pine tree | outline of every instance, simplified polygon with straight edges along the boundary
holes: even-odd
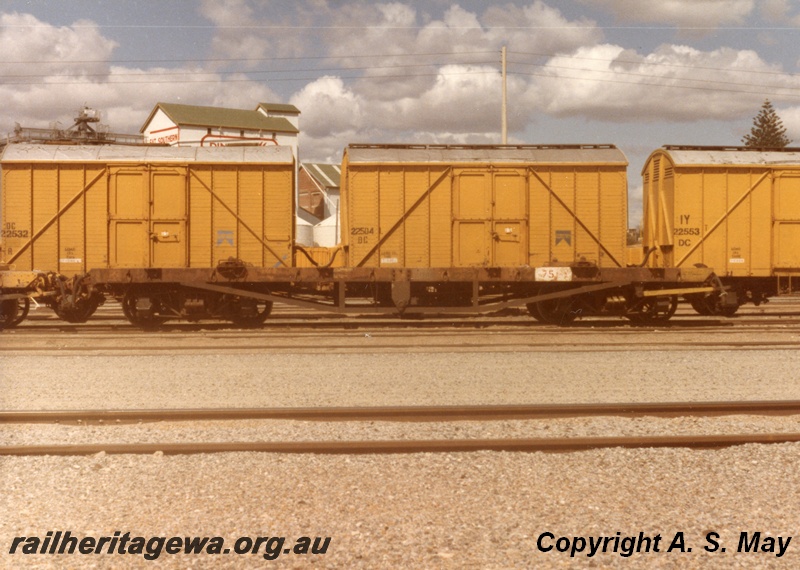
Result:
[[[783,125],[782,121],[775,111],[770,101],[767,99],[762,106],[760,111],[757,116],[753,119],[753,126],[749,134],[742,137],[742,142],[746,147],[753,148],[783,148],[789,145],[792,141],[785,136],[786,129]]]

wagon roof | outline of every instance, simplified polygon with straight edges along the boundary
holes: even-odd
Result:
[[[293,164],[292,148],[284,146],[237,146],[215,147],[179,147],[147,145],[134,146],[116,145],[64,145],[8,144],[0,159],[2,163],[15,162],[149,162],[234,163],[252,163]]]
[[[627,166],[628,162],[624,154],[613,145],[421,145],[367,145],[355,144],[347,147],[346,152],[350,163],[415,163],[419,162],[432,163],[525,163],[558,164],[593,163],[609,165]]]
[[[675,166],[744,166],[800,165],[800,148],[774,149],[759,150],[742,147],[703,147],[665,146],[657,152],[662,151],[669,156]]]

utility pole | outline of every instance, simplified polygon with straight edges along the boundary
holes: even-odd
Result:
[[[501,139],[503,145],[507,144],[507,98],[506,75],[506,46],[503,46],[501,50],[502,83],[501,130]]]

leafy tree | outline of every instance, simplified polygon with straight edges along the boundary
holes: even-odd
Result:
[[[742,139],[742,143],[747,147],[754,148],[782,148],[788,146],[792,141],[785,136],[786,129],[783,125],[782,121],[775,111],[770,101],[767,99],[762,106],[760,111],[757,116],[753,119],[753,126],[749,134],[745,135]]]

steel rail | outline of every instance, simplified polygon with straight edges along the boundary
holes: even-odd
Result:
[[[491,320],[478,320],[473,316],[450,320],[445,317],[430,317],[423,320],[374,318],[350,319],[341,316],[328,319],[300,316],[271,318],[258,328],[244,329],[228,322],[212,321],[193,322],[175,321],[151,330],[137,328],[126,321],[112,324],[108,321],[124,321],[123,317],[107,317],[93,318],[87,323],[69,323],[55,319],[55,317],[35,315],[14,329],[15,334],[38,334],[50,332],[118,332],[133,331],[144,334],[151,334],[163,331],[177,331],[190,332],[194,330],[245,330],[251,332],[282,331],[288,329],[332,330],[373,328],[388,329],[429,329],[433,328],[478,329],[489,327],[505,327],[532,330],[553,330],[578,331],[589,328],[641,330],[736,329],[752,331],[759,327],[796,327],[800,322],[800,314],[750,315],[742,314],[734,318],[689,316],[678,316],[663,324],[633,324],[626,320],[614,317],[605,318],[599,317],[574,322],[567,326],[559,326],[542,323],[527,317],[521,317],[528,320],[515,320],[511,317],[495,318]]]
[[[651,329],[668,330],[679,330],[689,328],[751,330],[772,325],[780,325],[784,327],[797,327],[800,323],[800,315],[742,315],[731,318],[721,317],[707,317],[690,315],[675,317],[665,324],[633,324],[628,320],[621,317],[594,317],[575,321],[565,328],[540,322],[522,313],[504,315],[478,316],[461,315],[449,317],[443,315],[421,318],[400,318],[370,315],[361,315],[357,317],[336,315],[330,318],[306,317],[298,315],[275,317],[270,317],[260,326],[253,328],[243,328],[230,322],[216,320],[186,321],[174,320],[150,329],[136,327],[123,318],[92,318],[84,323],[67,323],[52,315],[35,315],[13,330],[17,334],[30,334],[65,331],[74,332],[135,332],[141,334],[149,334],[161,332],[224,331],[245,331],[250,333],[282,331],[286,329],[309,330],[331,330],[371,328],[411,330],[447,328],[479,330],[490,326],[520,330],[545,331],[559,330],[576,331],[599,328],[634,331]]]
[[[153,454],[176,455],[243,452],[295,454],[385,454],[444,453],[490,451],[521,452],[575,452],[606,448],[670,448],[715,449],[750,444],[800,443],[800,433],[769,433],[758,434],[620,437],[563,438],[505,439],[340,441],[252,442],[155,443],[139,444],[42,445],[38,446],[0,446],[0,456],[65,456],[105,454]]]
[[[800,415],[800,400],[778,400],[774,401],[740,401],[582,404],[424,406],[346,407],[218,408],[127,410],[40,410],[18,411],[7,410],[0,412],[0,424],[56,423],[111,424],[171,421],[206,421],[259,419],[313,421],[356,421],[429,422],[519,420],[607,416],[624,417],[666,417],[746,415]]]
[[[492,329],[452,327],[409,329],[394,329],[377,326],[347,327],[340,328],[265,330],[261,331],[213,329],[181,330],[179,335],[165,331],[150,332],[118,330],[107,331],[58,329],[60,330],[16,331],[13,335],[0,332],[0,352],[33,352],[47,350],[46,341],[56,342],[58,350],[83,350],[105,352],[114,348],[121,352],[150,349],[155,352],[188,349],[210,349],[204,343],[210,338],[228,342],[235,341],[243,344],[215,347],[223,351],[238,349],[274,350],[295,348],[302,339],[340,340],[336,345],[343,349],[342,340],[348,338],[368,337],[382,342],[395,341],[406,341],[403,346],[434,346],[428,343],[442,337],[452,343],[460,340],[463,348],[501,345],[505,342],[534,348],[546,346],[565,349],[576,348],[580,346],[603,348],[631,346],[661,349],[692,347],[701,348],[793,348],[800,345],[797,335],[800,331],[800,327],[762,328],[710,328],[702,331],[709,340],[691,342],[668,336],[699,332],[695,327],[662,329],[653,328],[609,329],[605,327],[577,328],[555,332],[553,328],[535,328],[525,329],[506,327]],[[738,340],[737,337],[752,334],[774,335],[774,339],[752,341]],[[595,343],[590,340],[604,334],[613,339]],[[661,332],[664,338],[657,342],[647,334]],[[570,345],[556,343],[557,337],[570,338]],[[112,339],[123,340],[129,344],[109,345]],[[479,338],[489,333],[493,336],[481,343]],[[98,340],[98,346],[90,347],[84,343]],[[166,342],[161,348],[153,341],[158,339]],[[279,341],[281,345],[273,344],[273,340]],[[345,346],[353,348],[349,341]]]
[[[319,347],[338,353],[348,353],[372,354],[390,350],[409,350],[430,352],[440,350],[455,352],[465,352],[490,349],[496,352],[528,350],[532,352],[543,351],[564,353],[587,352],[629,352],[634,350],[642,352],[661,352],[667,350],[708,350],[713,349],[759,351],[787,350],[800,348],[800,341],[774,341],[754,342],[736,341],[700,342],[620,343],[573,342],[569,345],[561,346],[548,342],[531,342],[524,340],[489,343],[482,342],[432,343],[417,344],[399,343],[376,343],[372,346],[349,344],[326,344]],[[0,348],[0,353],[36,353],[54,356],[83,353],[110,355],[123,355],[133,353],[172,353],[179,351],[207,352],[213,348],[218,353],[239,352],[244,351],[270,353],[303,350],[299,344],[240,344],[212,347],[205,344],[158,346],[137,345],[119,346],[20,346],[8,345]]]

